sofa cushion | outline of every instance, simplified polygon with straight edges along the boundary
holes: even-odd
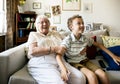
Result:
[[[103,44],[101,36],[104,35],[106,35],[107,37],[108,34],[106,29],[102,30],[97,30],[93,31],[85,32],[82,34],[88,37],[91,37],[96,36],[96,41],[102,44]]]
[[[120,45],[120,37],[116,37],[108,36],[102,36],[102,38],[104,46],[108,48],[109,47],[111,47],[115,46]]]
[[[109,70],[104,69],[105,73],[107,74],[110,81],[110,84],[120,84],[120,75],[119,71],[115,71],[111,70],[107,71]],[[108,66],[104,58],[102,57],[104,56],[97,56],[96,59],[92,59],[91,61],[102,68],[99,63],[98,60],[103,60],[103,62],[104,62],[106,66]]]
[[[101,50],[101,54],[103,55],[105,59],[108,64],[107,70],[120,70],[120,65],[117,65],[114,61],[108,54]],[[115,46],[113,47],[109,47],[108,49],[115,54],[115,55],[120,56],[120,46]]]
[[[110,82],[110,84],[120,84],[120,75],[119,71],[106,71],[107,74],[109,78]]]
[[[24,66],[23,68],[12,75],[9,80],[9,84],[37,84],[37,82],[31,77],[33,76],[30,76],[27,70],[27,66]]]
[[[96,54],[97,52],[97,48],[93,45],[91,46],[87,46],[87,52],[86,50],[87,54],[87,57],[90,59],[95,59]],[[94,39],[95,43],[96,41],[96,36],[93,36],[92,39]]]

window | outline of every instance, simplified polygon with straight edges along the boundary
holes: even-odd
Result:
[[[0,0],[0,33],[6,33],[7,32],[6,25],[6,4],[5,6],[6,0]]]

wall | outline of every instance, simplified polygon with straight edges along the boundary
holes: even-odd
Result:
[[[81,10],[79,11],[62,11],[61,16],[60,14],[61,18],[61,23],[59,24],[53,24],[53,16],[52,14],[50,21],[51,19],[51,25],[57,26],[58,29],[62,29],[60,28],[67,30],[67,19],[71,16],[75,14],[78,14],[83,16],[85,23],[91,23],[96,22],[103,23],[103,24],[111,27],[112,29],[117,30],[120,28],[120,22],[119,24],[120,20],[120,0],[81,0]],[[26,4],[23,7],[24,11],[36,11],[37,14],[45,14],[43,13],[50,11],[51,13],[51,6],[58,5],[60,5],[61,6],[61,10],[62,10],[62,0],[26,0]],[[84,2],[85,3],[92,3],[93,7],[92,9],[92,13],[87,13],[83,11]],[[38,2],[36,1],[41,2],[41,9],[33,9],[32,7],[32,3],[34,2]]]

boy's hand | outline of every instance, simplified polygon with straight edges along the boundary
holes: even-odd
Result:
[[[115,55],[113,59],[117,65],[120,65],[120,57]]]
[[[66,70],[62,70],[61,72],[61,76],[64,82],[65,80],[65,82],[68,81],[68,78],[70,74],[70,72]]]
[[[85,47],[81,52],[80,50],[80,54],[83,55],[86,53],[87,48]]]

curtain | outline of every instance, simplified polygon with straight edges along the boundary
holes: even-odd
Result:
[[[1,0],[0,3],[0,34],[5,34],[6,32],[6,5],[5,7],[6,1],[5,0]]]
[[[17,6],[18,0],[6,0],[6,4],[7,14],[6,16],[7,20],[6,18],[7,22],[7,27],[6,40],[6,49],[10,49],[9,48],[13,47],[15,41],[14,40],[15,26],[15,14],[17,10]]]
[[[0,23],[0,33],[5,33],[5,29],[4,31],[5,27],[5,12],[4,11],[0,11],[0,20],[1,18]]]

